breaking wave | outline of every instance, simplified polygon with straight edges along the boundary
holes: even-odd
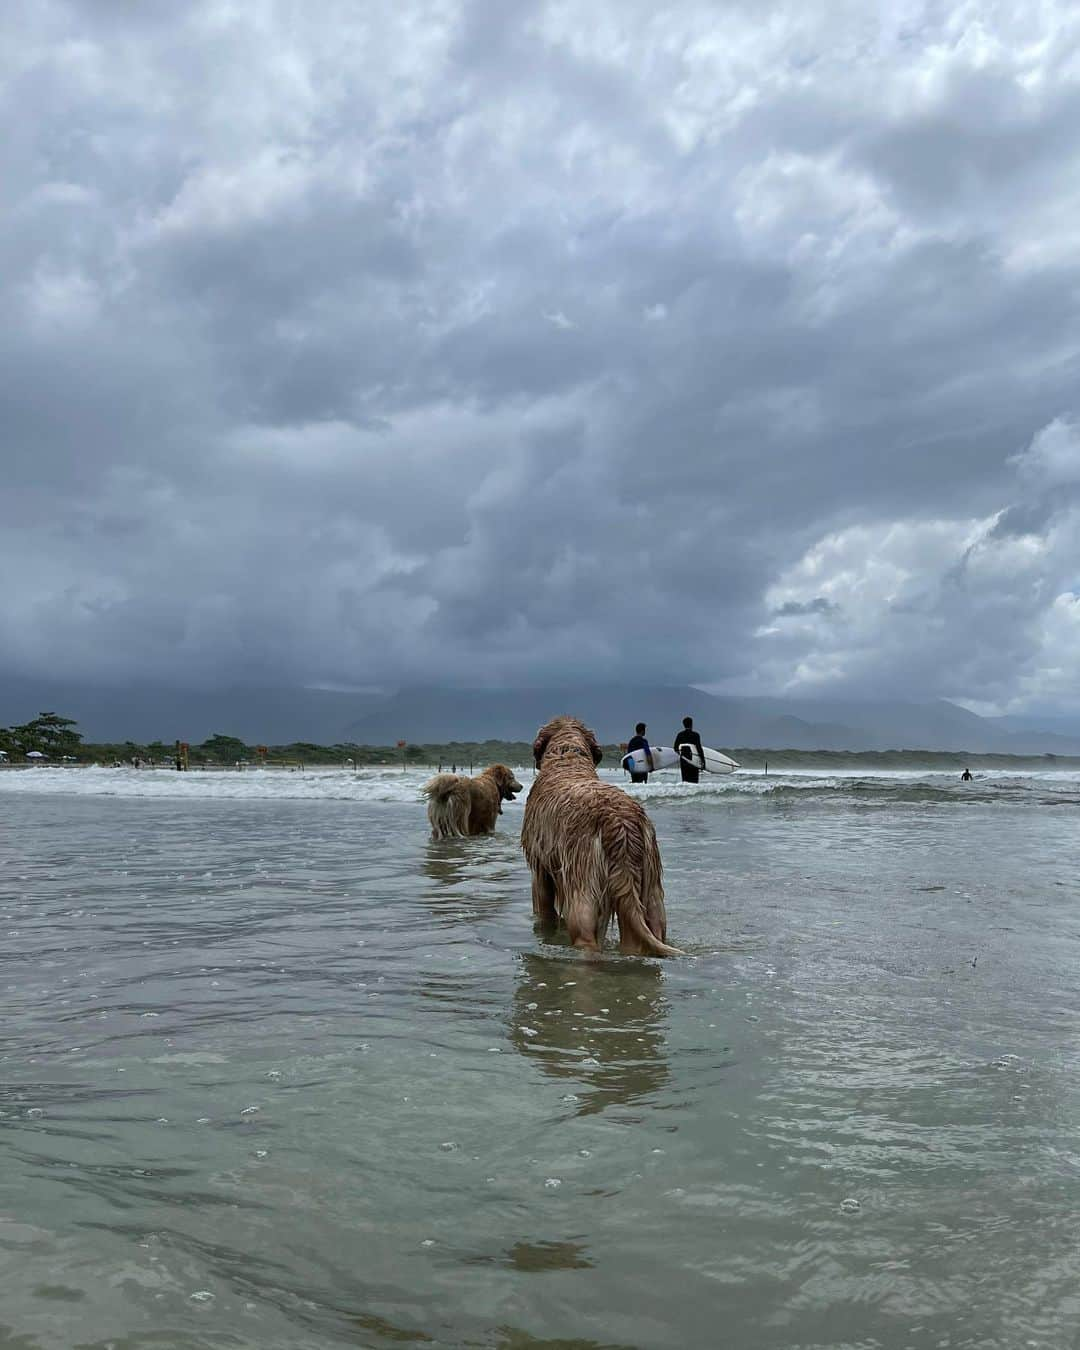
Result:
[[[795,806],[802,803],[873,806],[995,804],[1072,807],[1080,805],[1080,772],[1044,770],[1021,774],[993,769],[976,775],[972,782],[961,782],[958,774],[911,770],[850,773],[799,771],[764,774],[747,770],[686,785],[671,774],[658,774],[646,785],[630,785],[621,771],[604,770],[602,776],[649,804],[676,806],[679,802],[735,807],[752,803]],[[420,802],[420,789],[433,769],[368,768],[357,771],[335,768],[297,769],[195,770],[182,774],[166,768],[147,769],[64,766],[0,769],[0,793],[158,798],[189,800],[336,800],[363,803]],[[533,777],[531,770],[514,766],[527,791]]]
[[[868,806],[941,805],[967,806],[981,804],[1080,805],[1080,773],[1044,771],[1023,774],[989,771],[963,783],[956,773],[881,772],[870,774],[816,774],[806,771],[773,775],[739,773],[695,785],[660,781],[631,789],[646,801],[669,801],[703,797],[723,803],[755,801],[780,804],[819,801]]]

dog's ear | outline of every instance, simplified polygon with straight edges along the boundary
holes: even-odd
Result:
[[[539,733],[533,743],[532,750],[534,758],[534,767],[539,770],[543,756],[545,752],[551,737],[551,733],[548,727],[544,727]]]
[[[587,729],[587,734],[589,746],[593,760],[595,766],[599,766],[603,758],[603,751],[598,742],[594,732],[591,729]]]

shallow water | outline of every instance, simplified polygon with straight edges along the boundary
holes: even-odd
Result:
[[[0,1029],[0,1348],[19,1347],[674,1347],[1068,1347],[1080,1338],[1080,914],[1077,909],[1080,782],[1070,775],[988,776],[962,790],[951,776],[736,776],[695,791],[657,779],[643,790],[664,854],[671,935],[690,955],[667,963],[612,957],[593,967],[533,933],[514,804],[491,839],[428,844],[416,774],[173,774],[119,769],[0,772],[0,975],[6,1016]]]

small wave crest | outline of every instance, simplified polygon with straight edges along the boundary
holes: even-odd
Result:
[[[296,769],[196,770],[181,772],[164,768],[148,769],[73,766],[7,769],[0,773],[0,790],[40,795],[72,795],[195,800],[341,800],[372,803],[418,801],[420,787],[430,773],[384,769],[343,770],[333,769]]]
[[[735,774],[694,784],[678,782],[655,781],[629,789],[646,802],[700,801],[735,804],[748,801],[787,803],[823,801],[889,805],[956,805],[993,804],[1080,805],[1080,775],[1073,773],[987,774],[967,784],[952,774],[919,774],[908,772],[867,775],[817,774],[808,773],[769,775]]]
[[[921,805],[1026,804],[1045,806],[1080,804],[1080,773],[1047,771],[1024,774],[986,772],[967,784],[952,774],[919,773],[912,770],[866,774],[816,773],[806,770],[767,775],[745,771],[688,784],[668,775],[656,775],[645,785],[631,785],[619,770],[603,770],[601,776],[649,805],[718,805],[826,802],[873,805]],[[337,768],[294,769],[198,770],[182,773],[165,768],[136,770],[131,767],[46,766],[0,770],[0,793],[206,800],[336,800],[363,803],[421,802],[420,790],[434,768],[368,768],[357,771]],[[519,808],[534,777],[530,768],[514,767],[526,790],[516,804]]]

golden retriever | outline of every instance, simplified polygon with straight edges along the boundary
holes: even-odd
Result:
[[[540,730],[532,748],[538,773],[525,805],[521,844],[532,873],[533,910],[538,919],[549,924],[562,920],[574,945],[598,953],[612,918],[617,919],[622,953],[644,955],[681,955],[680,951],[666,943],[666,922],[661,863],[653,826],[641,805],[615,786],[600,782],[595,769],[603,754],[593,732],[573,717],[556,717]]]
[[[481,835],[493,831],[504,800],[513,801],[515,793],[522,791],[522,786],[510,769],[501,764],[494,764],[473,777],[451,774],[439,774],[427,782],[422,789],[428,800],[428,818],[431,825],[433,839]]]

